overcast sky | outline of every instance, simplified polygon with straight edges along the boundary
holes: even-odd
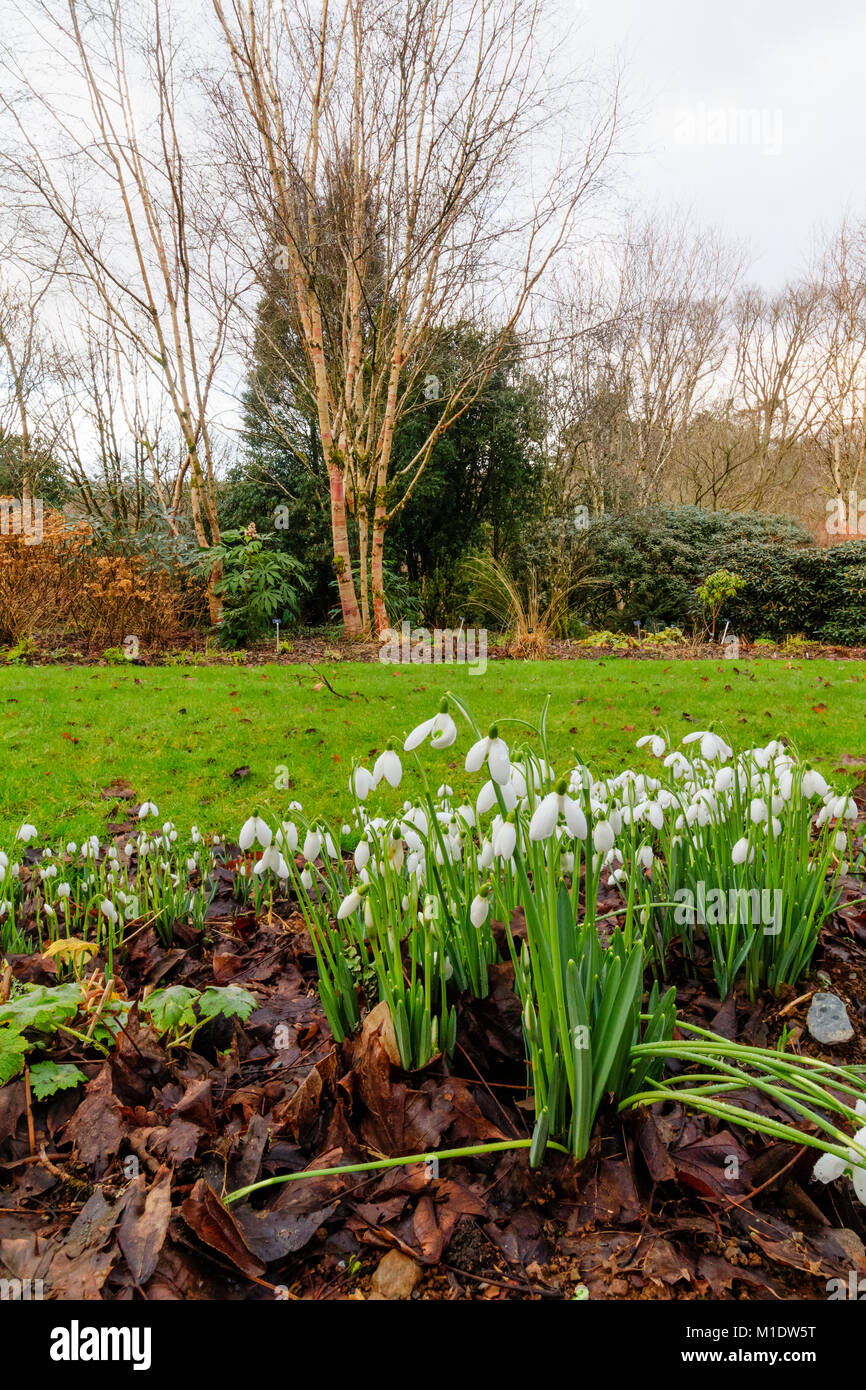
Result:
[[[619,54],[624,64],[627,105],[636,121],[627,138],[630,193],[663,206],[676,202],[748,244],[753,258],[751,278],[771,289],[797,270],[808,255],[816,224],[835,225],[845,212],[866,210],[866,5],[863,0],[730,0],[712,6],[697,0],[568,0],[580,13],[571,43],[577,56]]]

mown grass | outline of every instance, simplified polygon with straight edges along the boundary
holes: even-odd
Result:
[[[139,799],[150,799],[184,831],[194,822],[203,829],[235,831],[256,806],[283,812],[292,798],[339,823],[351,808],[347,784],[354,758],[369,762],[391,737],[399,746],[409,728],[435,712],[442,693],[451,688],[469,702],[483,725],[495,717],[536,719],[546,696],[551,695],[549,727],[555,759],[570,758],[573,750],[603,773],[652,763],[633,747],[640,734],[660,730],[679,740],[692,728],[723,727],[736,748],[783,734],[835,781],[851,784],[864,776],[855,761],[866,761],[866,664],[817,660],[634,661],[614,658],[592,662],[491,663],[483,676],[471,676],[467,668],[334,663],[319,668],[336,693],[311,668],[292,665],[227,668],[26,668],[5,670],[0,689],[0,845],[7,843],[23,818],[35,823],[43,839],[99,832],[116,811],[114,798],[101,795],[114,779],[127,779]],[[479,781],[462,773],[468,730],[448,753],[421,752],[432,779],[477,792]],[[408,756],[401,799],[418,785]],[[279,765],[287,767],[291,790],[274,789]],[[501,730],[510,741],[524,736],[506,723]]]

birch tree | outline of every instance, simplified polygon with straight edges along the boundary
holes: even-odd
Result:
[[[226,146],[242,178],[250,210],[269,251],[275,238],[288,278],[303,350],[304,386],[312,396],[328,476],[335,573],[346,635],[355,636],[387,628],[383,567],[386,528],[413,492],[437,442],[476,398],[513,335],[540,277],[574,231],[578,210],[597,186],[616,129],[615,93],[600,99],[592,86],[573,94],[570,144],[564,143],[563,103],[553,101],[538,0],[213,0],[232,68],[214,94],[226,128]],[[393,469],[395,425],[421,390],[440,403],[435,420],[412,458]],[[461,361],[443,382],[430,370],[443,336],[457,321],[469,321],[497,331],[478,335],[483,347],[472,362]],[[349,521],[357,528],[358,565],[355,579]]]

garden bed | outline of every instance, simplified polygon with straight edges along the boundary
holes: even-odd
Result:
[[[496,906],[514,897],[507,883],[493,892],[490,921],[472,919],[488,959],[483,990],[448,989],[439,1006],[447,1049],[412,1031],[422,1064],[407,1068],[402,1004],[383,1002],[360,962],[357,1026],[335,1027],[341,1010],[321,992],[340,978],[335,966],[323,974],[322,950],[363,899],[340,898],[360,862],[309,827],[302,853],[283,838],[260,855],[271,834],[256,815],[245,824],[238,845],[213,843],[208,858],[198,833],[182,896],[171,824],[147,830],[157,810],[144,802],[139,813],[109,825],[109,840],[52,854],[25,847],[5,913],[5,963],[0,980],[0,1270],[56,1299],[131,1299],[712,1300],[826,1298],[866,1274],[866,1213],[848,1180],[814,1182],[814,1128],[758,1085],[739,1089],[759,1130],[675,1099],[620,1109],[603,1093],[584,1151],[575,1158],[548,1141],[548,1127],[527,1085],[527,1039],[539,1086],[545,1073],[536,1030],[521,1006],[541,924],[518,907],[497,916]],[[695,1029],[770,1059],[812,1059],[855,1070],[866,1062],[866,893],[862,840],[855,830],[844,835],[853,866],[834,870],[834,898],[800,978],[748,991],[742,974],[719,996],[720,959],[707,933],[671,935],[664,953],[664,986],[675,991],[676,1022],[666,1070],[686,1081],[690,1063],[677,1060]],[[626,893],[615,859],[599,870],[594,859],[570,890],[578,922],[597,923],[608,962],[631,936],[618,934]],[[816,991],[830,991],[847,1007],[853,1038],[833,1047],[813,1041],[806,1014]],[[840,825],[866,815],[866,786],[824,805],[835,820],[814,843],[815,883],[826,873]],[[388,985],[388,950],[402,972],[416,956],[402,954],[395,917],[376,928],[379,993]],[[804,775],[776,748],[780,779],[794,775],[789,849],[811,821],[796,789]],[[724,764],[730,752],[716,735],[698,734],[703,754]],[[73,877],[77,935],[58,885],[58,873]],[[543,831],[525,847],[540,892]],[[645,878],[638,889],[645,908],[668,893]],[[148,903],[114,890],[119,882],[139,883]],[[561,889],[555,918],[568,932],[568,898]],[[749,953],[775,960],[776,946],[754,942]],[[159,876],[167,854],[179,883]],[[643,1007],[654,1014],[646,972]],[[18,840],[35,840],[34,827],[22,826]]]

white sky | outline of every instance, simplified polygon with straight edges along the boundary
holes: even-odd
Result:
[[[663,207],[675,202],[749,246],[752,259],[751,279],[771,289],[798,270],[808,256],[817,225],[835,226],[845,212],[858,213],[866,209],[866,7],[863,0],[730,0],[710,5],[698,0],[565,0],[577,13],[576,29],[568,45],[581,62],[592,54],[603,60],[616,51],[624,65],[626,103],[635,122],[627,135],[629,196]]]

